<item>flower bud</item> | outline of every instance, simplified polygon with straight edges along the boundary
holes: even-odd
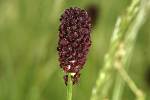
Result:
[[[71,8],[65,10],[60,19],[59,36],[59,40],[57,49],[59,53],[59,58],[60,66],[64,71],[66,73],[74,73],[74,75],[72,78],[73,83],[77,83],[78,79],[79,79],[80,73],[79,73],[85,63],[88,52],[91,45],[91,40],[90,36],[91,28],[91,19],[88,15],[86,11],[76,7],[74,8],[71,7]],[[69,79],[66,78],[68,77],[67,74],[64,78],[65,82]]]

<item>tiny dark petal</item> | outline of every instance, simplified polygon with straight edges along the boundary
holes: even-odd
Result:
[[[57,51],[61,50],[59,49],[61,48],[57,47]]]
[[[67,85],[68,79],[68,75],[65,75],[64,78],[66,86]]]
[[[77,83],[80,76],[80,73],[79,73],[85,63],[88,52],[91,45],[91,40],[90,36],[91,28],[91,19],[88,15],[88,14],[85,10],[81,10],[81,9],[76,7],[72,8],[72,7],[70,8],[65,10],[60,19],[61,23],[60,22],[59,35],[59,40],[57,49],[59,53],[59,55],[60,67],[63,68],[64,72],[67,73],[75,73],[75,74],[72,78],[74,84]],[[65,84],[67,83],[68,77],[66,76],[64,76]]]
[[[78,44],[77,42],[73,42],[72,46],[75,48],[79,45]]]
[[[66,45],[69,43],[66,38],[64,38],[60,40],[60,44],[65,46]]]
[[[73,78],[73,84],[79,83],[78,82],[80,77],[80,73],[76,73]]]

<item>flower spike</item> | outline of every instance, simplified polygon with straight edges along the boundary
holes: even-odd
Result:
[[[74,84],[77,83],[80,76],[80,73],[79,73],[85,63],[87,54],[88,54],[89,48],[91,45],[91,40],[90,36],[91,28],[91,19],[88,15],[86,11],[76,7],[72,8],[72,7],[70,8],[65,10],[60,19],[59,36],[59,40],[57,49],[59,53],[59,58],[60,66],[64,71],[65,73],[73,73],[72,78],[72,80]],[[68,78],[67,74],[64,77],[65,83],[67,83]]]

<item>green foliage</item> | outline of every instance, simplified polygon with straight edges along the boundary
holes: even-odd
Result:
[[[72,6],[76,6],[84,8],[91,3],[95,3],[99,6],[100,12],[96,25],[93,29],[91,34],[92,38],[92,47],[85,66],[81,73],[81,78],[78,85],[73,86],[73,100],[89,100],[91,96],[91,92],[97,78],[99,71],[102,67],[104,55],[108,50],[108,48],[112,34],[113,29],[118,16],[124,13],[131,0],[110,0],[109,2],[105,0],[0,0],[0,100],[66,100],[66,87],[63,80],[63,71],[59,68],[58,55],[56,50],[58,39],[58,31],[59,19],[64,9]],[[143,90],[147,96],[146,100],[150,100],[150,93],[149,95],[150,87],[146,83],[145,77],[145,73],[150,66],[150,28],[149,30],[150,22],[150,18],[148,14],[147,20],[140,30],[136,41],[134,50],[133,55],[131,59],[130,70],[128,70],[128,73],[132,78],[139,88]],[[123,91],[123,95],[122,100],[134,100],[134,95],[128,86],[125,86],[125,90]],[[114,86],[114,85],[110,88],[112,89],[109,93],[108,97],[112,97],[112,93]],[[113,70],[114,76],[112,80],[116,79],[117,71]],[[113,85],[116,81],[112,81]]]

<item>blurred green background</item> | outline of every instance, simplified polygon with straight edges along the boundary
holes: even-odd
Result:
[[[98,11],[98,16],[95,24],[92,30],[91,36],[92,38],[92,46],[89,53],[88,58],[83,70],[81,72],[81,77],[79,83],[73,87],[73,100],[89,100],[91,94],[92,88],[95,84],[96,79],[99,71],[103,63],[104,54],[107,52],[109,45],[110,40],[116,20],[118,15],[123,14],[127,6],[130,4],[131,0],[69,0],[0,0],[0,100],[66,100],[66,87],[63,80],[63,76],[64,74],[62,70],[59,66],[58,58],[58,54],[56,50],[58,39],[58,34],[59,20],[60,16],[66,8],[71,7],[78,7],[85,8],[91,4],[96,4]],[[150,72],[150,14],[148,19],[142,27],[139,32],[138,36],[131,61],[130,69],[128,72],[137,85],[147,94],[147,100],[150,100],[150,78],[148,82],[148,77],[147,73]],[[134,95],[126,85],[122,100],[134,100]],[[111,92],[110,95],[111,98]]]

